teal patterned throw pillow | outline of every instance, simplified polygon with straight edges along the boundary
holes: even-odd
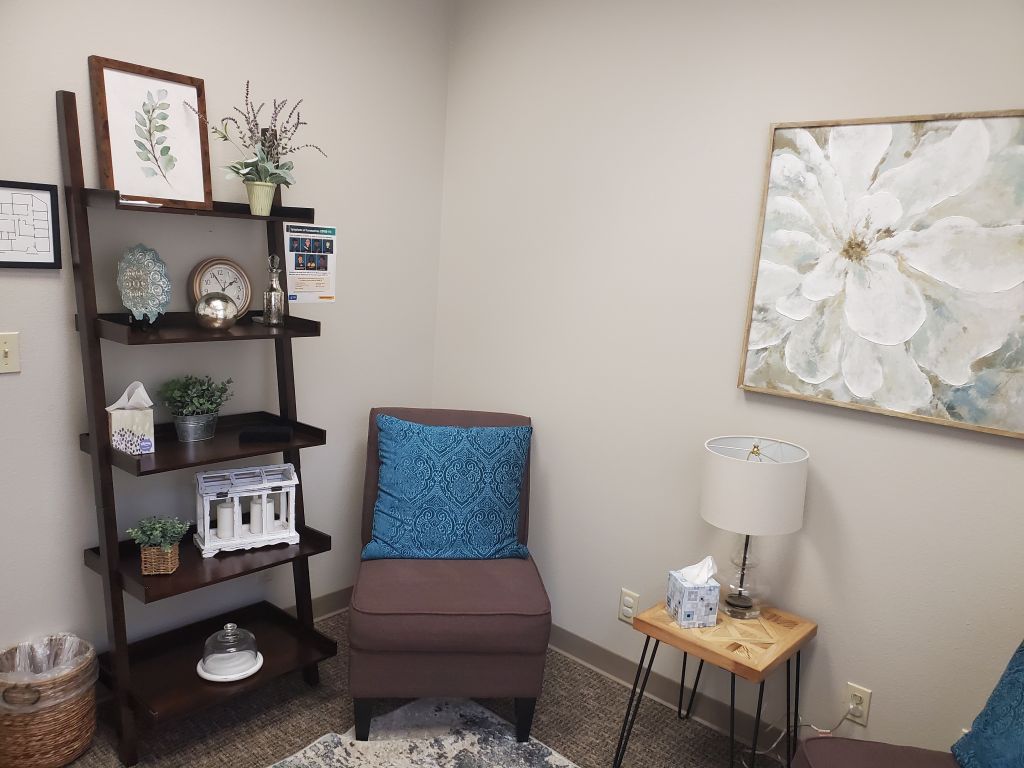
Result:
[[[408,558],[413,559],[488,559],[529,557],[526,546],[518,542],[520,493],[533,427],[479,427],[467,428],[416,424],[385,415],[378,415],[380,471],[378,495],[374,510],[372,540],[363,548],[362,559]]]
[[[970,731],[959,739],[952,747],[953,754],[961,768],[1019,768],[1024,765],[1024,642],[1017,650],[989,698],[984,709],[975,720]]]

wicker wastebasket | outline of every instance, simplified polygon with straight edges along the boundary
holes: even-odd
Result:
[[[71,634],[54,634],[0,651],[0,766],[17,766],[21,768],[58,768],[71,762],[88,748],[95,731],[95,687],[98,671],[95,651],[91,644]]]

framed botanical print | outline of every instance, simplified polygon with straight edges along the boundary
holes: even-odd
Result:
[[[1020,438],[1024,437],[1024,110],[781,125],[772,126],[770,158],[739,381],[744,389]]]
[[[89,56],[89,66],[95,127],[102,188],[118,190],[122,198],[181,208],[210,209],[212,200],[208,137],[201,121],[206,117],[205,90],[201,79],[96,56]],[[194,105],[200,118],[185,104]]]
[[[26,268],[61,269],[61,245],[57,187],[53,185],[0,180],[0,268]]]

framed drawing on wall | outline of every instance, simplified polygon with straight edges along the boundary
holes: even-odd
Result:
[[[1016,111],[774,125],[739,380],[743,389],[1021,438],[1024,434],[1024,111]]]
[[[104,189],[117,189],[123,199],[131,199],[180,208],[210,209],[212,205],[208,136],[198,117],[185,104],[193,104],[204,121],[206,116],[204,83],[201,79],[90,55],[89,67],[101,184]]]
[[[57,187],[53,185],[0,180],[0,267],[56,269],[61,269],[61,246]]]

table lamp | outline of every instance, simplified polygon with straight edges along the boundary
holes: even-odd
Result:
[[[761,615],[751,571],[756,565],[751,552],[751,536],[789,534],[802,527],[809,452],[793,443],[762,437],[733,435],[712,438],[705,443],[700,503],[700,513],[704,520],[721,529],[742,535],[741,545],[732,559],[738,570],[728,586],[723,609],[733,618],[748,619]]]

